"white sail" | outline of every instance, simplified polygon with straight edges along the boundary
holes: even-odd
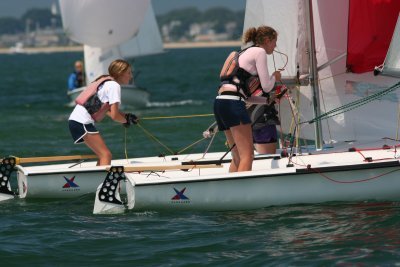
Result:
[[[79,43],[96,47],[112,47],[130,39],[137,33],[149,6],[150,0],[115,0],[111,1],[107,0],[60,0],[60,4],[63,26],[69,38]]]
[[[382,72],[383,75],[389,75],[397,77],[400,77],[400,48],[399,50],[400,44],[400,14],[399,16],[396,25],[395,29],[390,46],[385,61]]]
[[[124,43],[119,46],[119,49],[123,58],[131,58],[155,54],[163,52],[163,44],[161,36],[154,12],[151,4],[150,4],[145,16],[144,20],[141,25],[138,33],[135,37]]]
[[[122,58],[119,49],[118,51],[118,46],[114,48],[107,48],[95,47],[84,45],[84,54],[85,70],[87,79],[87,83],[90,83],[95,80],[99,76],[104,74],[108,74],[108,67],[110,63],[116,59]]]
[[[300,15],[304,10],[300,8],[300,0],[274,0],[270,1],[256,0],[247,0],[246,5],[245,18],[243,32],[244,32],[251,27],[257,27],[264,25],[273,27],[278,33],[277,50],[287,54],[288,58],[274,52],[274,57],[270,56],[269,55],[268,62],[270,73],[282,67],[287,63],[286,69],[282,72],[282,76],[287,77],[295,77],[297,73],[297,69],[298,57],[306,53],[305,41],[299,41],[299,38],[303,39],[305,38],[304,23],[304,15]],[[298,43],[302,46],[298,48]],[[300,63],[305,64],[304,60]],[[308,68],[307,64],[304,68]]]
[[[346,72],[346,62],[348,26],[349,0],[339,0],[335,1],[323,0],[312,0],[316,50],[316,55],[319,68],[320,102],[321,114],[343,105],[380,91],[395,83],[399,81],[390,77],[374,76],[372,72],[358,74]],[[304,56],[307,51],[305,41],[308,39],[300,36],[305,33],[301,26],[302,17],[306,14],[301,10],[306,0],[264,0],[248,0],[246,7],[246,18],[244,31],[250,26],[256,26],[263,24],[273,27],[278,31],[277,49],[289,55],[289,63],[283,76],[290,76],[294,74],[298,63],[302,66],[308,66],[308,56]],[[368,104],[329,119],[322,121],[322,129],[325,142],[332,140],[344,141],[353,140],[377,140],[389,135],[393,138],[396,133],[397,111],[397,103],[400,95],[396,91],[381,99],[373,101]],[[312,103],[313,98],[310,86],[301,86],[292,90],[292,95],[298,109],[301,122],[306,122],[314,118]],[[282,101],[280,111],[283,133],[293,133],[292,121],[293,117],[290,106],[287,101]],[[315,135],[314,124],[305,124],[299,125],[300,137],[313,140]],[[274,67],[269,56],[269,69],[274,72]],[[279,63],[275,63],[278,68]]]
[[[349,0],[327,1],[313,1],[313,14],[315,30],[316,51],[318,66],[327,65],[319,70],[321,114],[378,92],[399,81],[388,77],[374,76],[372,71],[359,74],[347,72],[346,57],[348,42]],[[323,121],[323,132],[325,143],[331,140],[344,141],[354,140],[365,141],[377,140],[389,136],[395,137],[396,132],[398,92],[393,93],[379,100],[373,101],[360,107]],[[300,103],[302,108],[301,112],[306,120],[314,117],[310,112],[306,115],[312,100],[311,94],[304,90],[307,100],[303,99],[304,103]],[[311,125],[302,129],[305,138],[311,139],[314,134]]]
[[[150,4],[147,10],[145,18],[139,28],[138,34],[126,42],[110,47],[97,47],[84,44],[84,58],[87,81],[89,83],[99,76],[108,73],[108,67],[111,62],[116,59],[122,58],[126,59],[160,53],[163,51],[163,44],[151,3]]]

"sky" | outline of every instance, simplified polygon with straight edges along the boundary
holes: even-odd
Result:
[[[171,10],[176,9],[188,7],[196,7],[200,10],[204,10],[213,7],[220,6],[229,8],[235,11],[240,10],[244,10],[245,6],[245,0],[152,0],[153,7],[156,15],[163,14]],[[58,0],[0,0],[0,17],[11,17],[20,18],[28,9],[35,8],[50,8],[53,3],[58,3]]]

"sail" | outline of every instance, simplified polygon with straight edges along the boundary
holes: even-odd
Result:
[[[151,3],[150,4],[147,10],[145,18],[141,24],[137,35],[125,42],[111,47],[97,47],[84,44],[84,58],[87,81],[89,83],[91,82],[99,76],[108,73],[108,65],[114,60],[122,58],[125,59],[129,59],[134,57],[143,56],[160,53],[163,51],[163,44]]]
[[[84,59],[87,84],[92,82],[99,76],[104,74],[108,74],[108,67],[113,60],[117,59],[122,58],[121,54],[118,48],[118,46],[114,48],[107,48],[95,47],[87,45],[84,45]]]
[[[150,0],[115,0],[111,1],[107,0],[59,0],[63,26],[66,33],[70,39],[82,44],[98,47],[112,47],[130,39],[137,33],[149,6]]]
[[[285,69],[282,73],[282,77],[296,77],[298,68],[297,70],[298,63],[301,73],[308,72],[308,57],[304,56],[307,52],[305,31],[304,9],[301,4],[302,0],[274,0],[270,1],[256,0],[247,0],[246,5],[243,33],[250,27],[257,27],[264,25],[273,27],[278,33],[278,40],[276,50],[283,52],[289,57],[286,57],[274,52],[273,56],[268,56],[268,66],[271,73],[276,70],[286,65]]]
[[[394,76],[400,78],[400,15],[399,15],[395,29],[389,49],[389,50],[386,56],[382,71],[382,74],[385,75]]]
[[[119,46],[122,57],[126,59],[131,58],[155,54],[163,52],[163,44],[161,36],[155,16],[153,9],[151,4],[150,4],[145,16],[144,20],[141,25],[138,33],[135,37],[124,43]]]
[[[360,73],[373,70],[375,66],[381,64],[387,53],[397,20],[400,10],[400,1],[396,0],[351,0],[349,4],[348,37],[348,47],[347,68],[353,72]]]
[[[295,71],[298,63],[301,67],[307,59],[298,55],[303,55],[302,50],[307,52],[306,38],[300,38],[302,31],[298,22],[304,21],[301,17],[307,13],[300,11],[307,1],[312,2],[312,13],[314,24],[315,50],[318,68],[320,113],[323,113],[381,91],[399,81],[391,77],[373,76],[373,69],[363,73],[347,73],[347,60],[349,33],[349,7],[352,0],[312,0],[264,1],[248,0],[246,7],[246,16],[252,17],[260,23],[274,27],[278,32],[278,49],[289,55],[289,62],[285,75],[292,75]],[[395,91],[385,97],[349,111],[322,121],[323,138],[325,142],[358,140],[363,141],[376,140],[386,137],[395,137],[396,133],[398,108],[399,92]],[[291,91],[292,100],[296,101],[294,110],[287,100],[282,100],[279,109],[283,133],[294,133],[293,113],[298,116],[300,122],[306,122],[314,118],[313,108],[313,95],[310,85],[294,87]],[[315,133],[314,124],[302,123],[297,126],[296,133],[300,133],[301,138],[313,140]],[[398,2],[393,0],[378,1],[374,0],[362,0],[362,4],[371,1],[375,3],[384,2]],[[362,13],[352,20],[367,18]],[[274,66],[269,65],[270,72],[274,70]],[[250,25],[245,23],[244,31]],[[382,16],[381,20],[386,21],[386,16]],[[363,8],[359,7],[359,12],[364,12]],[[384,56],[378,60],[383,63]],[[394,8],[390,5],[385,8]],[[264,16],[264,20],[258,19]],[[361,5],[360,0],[356,2]],[[272,60],[268,59],[270,65]]]
[[[313,15],[315,27],[316,53],[318,66],[326,66],[319,69],[320,101],[321,114],[381,91],[397,82],[399,80],[387,77],[373,75],[373,68],[366,72],[360,73],[348,73],[348,60],[345,56],[348,52],[350,34],[349,21],[368,19],[362,12],[368,12],[359,6],[357,18],[350,18],[353,13],[348,11],[353,0],[328,1],[330,0],[317,1],[313,0]],[[395,137],[398,106],[399,92],[395,92],[380,99],[326,120],[322,121],[322,129],[325,142],[336,141],[350,141],[355,140],[364,141],[377,140],[387,136]],[[302,93],[299,101],[302,117],[302,121],[306,121],[313,117],[310,107],[312,100],[312,93],[306,88],[301,88]],[[313,140],[314,130],[314,124],[303,124],[301,129],[302,137]],[[378,2],[374,0],[365,0],[361,2],[365,5],[367,1]],[[380,42],[381,47],[385,47],[385,43]],[[370,36],[375,33],[371,30]],[[355,2],[361,5],[360,1]],[[385,16],[380,19],[385,20]]]

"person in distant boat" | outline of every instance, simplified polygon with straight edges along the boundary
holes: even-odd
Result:
[[[276,46],[277,38],[277,33],[273,28],[266,26],[261,26],[257,28],[252,27],[247,30],[242,38],[245,44],[250,43],[254,44],[239,53],[238,62],[239,68],[235,75],[224,79],[221,77],[221,84],[219,88],[218,95],[214,102],[214,113],[219,131],[224,131],[229,145],[232,149],[232,159],[229,171],[231,172],[251,170],[254,156],[253,141],[251,124],[251,120],[246,108],[246,103],[257,104],[271,104],[271,98],[269,94],[275,83],[281,79],[281,75],[279,71],[269,74],[267,62],[267,54],[272,54]],[[260,88],[265,93],[267,97],[252,95],[253,92]]]
[[[132,77],[132,70],[130,64],[126,61],[119,59],[114,61],[110,64],[108,69],[109,75],[103,75],[99,77],[92,83],[78,96],[76,105],[69,118],[69,128],[75,144],[84,142],[98,157],[98,165],[111,165],[112,155],[94,124],[94,123],[102,120],[106,114],[115,121],[121,123],[126,127],[137,123],[138,119],[134,114],[121,112],[119,108],[121,103],[121,85],[128,85]]]
[[[74,63],[74,71],[69,75],[68,80],[68,90],[71,90],[82,87],[85,85],[85,77],[83,69],[83,65],[82,61],[79,61],[79,60]]]

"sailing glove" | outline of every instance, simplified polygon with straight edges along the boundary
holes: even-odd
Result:
[[[138,120],[138,117],[135,115],[131,113],[126,113],[125,115],[126,123],[124,123],[122,124],[126,127],[128,127],[132,124],[137,124]]]
[[[215,135],[218,130],[218,127],[216,122],[213,123],[213,124],[209,126],[209,128],[205,131],[203,133],[203,137],[206,138],[210,138],[214,135]]]

